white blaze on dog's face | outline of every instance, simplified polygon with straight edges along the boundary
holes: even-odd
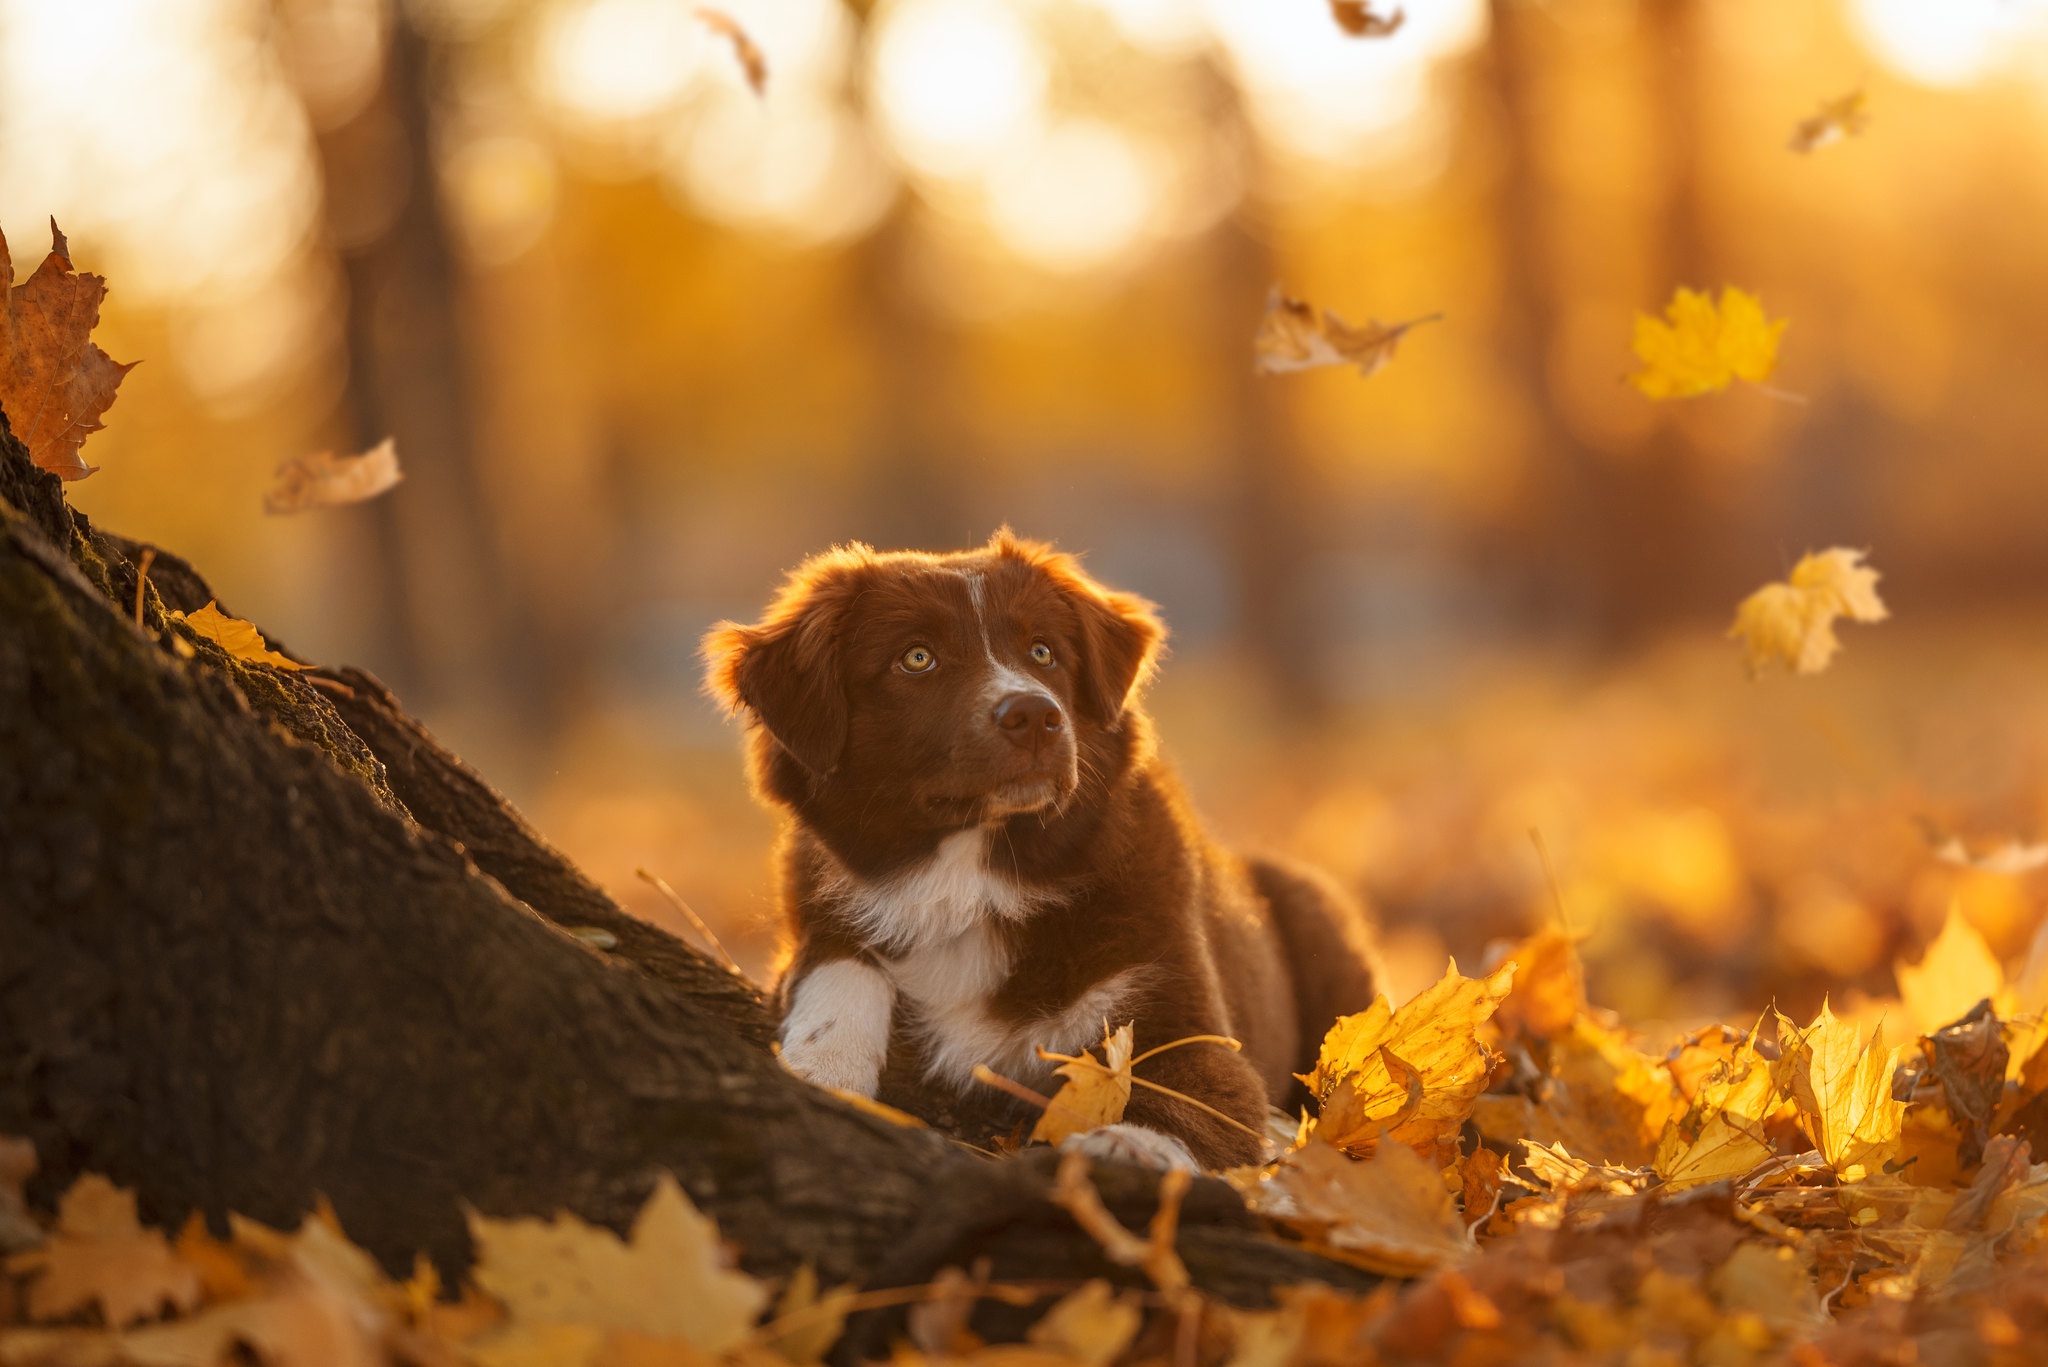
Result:
[[[749,709],[803,774],[784,794],[771,764],[765,781],[780,796],[801,801],[812,823],[831,828],[835,806],[873,842],[915,830],[959,829],[1059,807],[1078,786],[1091,749],[1119,730],[1126,700],[1149,667],[1163,632],[1146,603],[1093,585],[1069,557],[1001,536],[984,551],[946,556],[841,551],[803,567],[762,624],[725,629],[711,638],[714,693]]]

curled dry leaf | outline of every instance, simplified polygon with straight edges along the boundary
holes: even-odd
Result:
[[[1347,34],[1354,37],[1377,38],[1393,36],[1405,23],[1405,11],[1397,7],[1384,17],[1376,13],[1370,0],[1330,0],[1332,14],[1340,28]]]
[[[1668,1123],[1658,1143],[1651,1167],[1672,1191],[1742,1176],[1773,1155],[1775,1147],[1765,1130],[1765,1120],[1776,1107],[1782,1094],[1781,1082],[1769,1062],[1755,1048],[1753,1034],[1729,1058],[1714,1066],[1698,1086],[1687,1114]]]
[[[257,628],[251,623],[221,614],[211,599],[205,607],[189,614],[173,611],[168,616],[186,624],[196,634],[210,641],[237,659],[249,663],[259,663],[294,671],[310,668],[270,648]]]
[[[61,1198],[56,1227],[44,1246],[14,1255],[6,1262],[9,1271],[36,1275],[29,1288],[28,1307],[33,1319],[60,1319],[96,1303],[107,1325],[118,1328],[159,1315],[166,1306],[186,1312],[198,1305],[202,1289],[199,1271],[178,1257],[162,1232],[139,1225],[135,1194],[93,1173],[80,1178]]]
[[[1055,1072],[1065,1079],[1032,1129],[1030,1139],[1056,1145],[1069,1137],[1121,1121],[1131,1095],[1134,1022],[1105,1033],[1102,1061],[1085,1049],[1076,1057],[1040,1051],[1041,1058],[1063,1060]]]
[[[287,460],[276,468],[271,489],[264,495],[264,510],[271,515],[293,514],[317,507],[339,506],[364,501],[386,492],[402,480],[393,438],[388,438],[369,450],[354,456],[340,456],[324,451]]]
[[[1774,373],[1780,337],[1789,320],[1769,320],[1758,298],[1732,286],[1723,288],[1718,309],[1709,294],[1679,287],[1661,320],[1640,313],[1636,316],[1633,349],[1644,369],[1630,377],[1630,383],[1647,397],[1660,400],[1693,397],[1718,392],[1737,379],[1760,384]]]
[[[1776,660],[1798,673],[1816,673],[1825,669],[1840,645],[1832,627],[1838,616],[1869,624],[1885,620],[1889,615],[1875,588],[1880,573],[1862,563],[1865,552],[1841,548],[1805,555],[1795,567],[1787,583],[1766,585],[1744,600],[1727,635],[1744,643],[1746,664],[1754,674]]]
[[[84,439],[104,426],[99,420],[113,402],[122,379],[134,363],[118,364],[90,340],[106,290],[103,276],[74,272],[65,239],[52,219],[53,249],[23,284],[14,287],[12,263],[4,235],[0,233],[0,403],[16,437],[25,444],[35,465],[68,480],[82,479],[96,470],[84,462],[80,453]]]
[[[765,1285],[728,1266],[714,1221],[696,1210],[671,1175],[663,1172],[625,1239],[565,1212],[548,1221],[533,1219],[496,1220],[472,1213],[468,1222],[479,1255],[473,1279],[506,1305],[514,1324],[569,1325],[679,1340],[707,1352],[724,1352],[745,1337],[769,1298]]]
[[[739,60],[747,81],[756,96],[765,96],[768,73],[766,57],[758,45],[740,24],[723,10],[710,7],[699,7],[694,10],[695,17],[713,31],[730,42]]]
[[[1490,1074],[1494,1054],[1476,1033],[1510,991],[1517,966],[1510,960],[1485,978],[1469,979],[1458,974],[1454,960],[1443,978],[1395,1012],[1383,994],[1364,1012],[1341,1018],[1325,1036],[1314,1071],[1301,1078],[1318,1100],[1320,1114],[1304,1129],[1329,1144],[1354,1153],[1372,1152],[1383,1131],[1396,1142],[1429,1151],[1461,1127]]]
[[[1467,1257],[1476,1249],[1437,1165],[1401,1144],[1379,1145],[1368,1159],[1352,1159],[1328,1144],[1313,1140],[1289,1152],[1254,1194],[1253,1204],[1341,1257],[1385,1274],[1411,1276]]]
[[[1842,96],[1822,102],[1814,114],[1800,120],[1795,126],[1788,145],[1795,152],[1810,154],[1830,144],[1862,133],[1870,123],[1867,93],[1860,89]]]
[[[1390,361],[1401,338],[1413,328],[1442,318],[1437,313],[1389,327],[1371,319],[1363,328],[1352,328],[1334,313],[1287,296],[1276,286],[1270,293],[1266,309],[1254,339],[1254,371],[1263,374],[1279,374],[1335,365],[1355,365],[1363,376],[1370,377]]]

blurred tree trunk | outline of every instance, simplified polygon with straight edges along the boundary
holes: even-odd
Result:
[[[1624,648],[1687,616],[1711,610],[1713,513],[1700,462],[1668,408],[1651,434],[1631,451],[1592,452],[1570,434],[1548,396],[1547,355],[1559,317],[1556,265],[1543,253],[1546,208],[1539,109],[1544,66],[1536,29],[1557,22],[1544,7],[1521,0],[1492,0],[1493,50],[1489,71],[1509,143],[1503,210],[1509,320],[1504,331],[1513,369],[1524,375],[1541,423],[1536,440],[1539,469],[1530,486],[1544,502],[1532,516],[1540,596],[1587,618],[1599,641]],[[1708,289],[1711,261],[1700,225],[1704,214],[1700,163],[1699,0],[1644,0],[1641,46],[1662,162],[1664,195],[1641,231],[1653,237],[1658,297],[1641,301],[1643,311],[1658,312],[1676,285]]]
[[[411,693],[431,706],[459,697],[467,708],[510,705],[530,717],[538,708],[545,667],[514,667],[509,577],[493,529],[470,413],[472,378],[460,300],[461,284],[440,202],[431,129],[428,45],[401,3],[389,7],[381,77],[372,97],[343,121],[317,132],[329,227],[345,278],[347,379],[339,422],[359,449],[393,436],[408,479],[398,492],[364,509],[375,530],[377,555],[352,569],[367,583],[382,634],[378,662]]]

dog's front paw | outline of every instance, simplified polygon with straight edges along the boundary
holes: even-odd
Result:
[[[1067,1137],[1059,1146],[1061,1152],[1080,1152],[1094,1159],[1124,1162],[1163,1170],[1177,1168],[1197,1172],[1201,1170],[1187,1146],[1179,1139],[1159,1131],[1128,1123],[1116,1123]]]
[[[889,1035],[893,994],[886,979],[873,967],[855,960],[839,960],[821,966],[806,974],[796,985],[790,1010],[782,1025],[780,1057],[785,1068],[808,1081],[872,1098],[877,1092]]]

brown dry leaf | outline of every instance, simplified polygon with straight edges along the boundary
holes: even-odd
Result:
[[[215,602],[210,600],[205,607],[189,614],[173,610],[168,616],[186,624],[198,635],[212,642],[234,657],[247,663],[259,663],[293,671],[311,668],[270,649],[258,629],[252,623],[220,614]]]
[[[365,501],[389,490],[404,478],[397,459],[394,439],[388,438],[369,450],[353,456],[338,456],[328,451],[292,458],[277,466],[271,487],[264,497],[264,512],[273,515],[295,514],[312,508],[339,506]]]
[[[1796,124],[1788,145],[1790,149],[1803,154],[1809,154],[1836,141],[1861,134],[1870,124],[1867,93],[1859,89],[1845,95],[1822,102],[1815,113],[1801,120]]]
[[[1737,1247],[1708,1279],[1708,1288],[1726,1315],[1752,1315],[1775,1335],[1789,1337],[1813,1333],[1828,1321],[1811,1274],[1791,1248],[1747,1242]]]
[[[696,1210],[671,1175],[663,1172],[634,1223],[628,1241],[565,1212],[550,1221],[532,1219],[494,1220],[471,1212],[468,1223],[479,1254],[474,1276],[478,1286],[505,1303],[515,1323],[577,1325],[679,1339],[711,1353],[727,1350],[746,1336],[769,1298],[761,1282],[727,1266],[714,1221]]]
[[[1513,948],[1506,957],[1517,964],[1513,990],[1501,1004],[1496,1019],[1505,1035],[1525,1033],[1544,1039],[1563,1033],[1586,1009],[1585,979],[1575,937],[1568,930],[1554,925],[1542,929]]]
[[[740,24],[723,10],[710,7],[699,7],[694,10],[695,17],[713,31],[730,42],[739,60],[747,81],[756,96],[765,97],[768,67],[764,52]]]
[[[1287,296],[1276,285],[1271,292],[1253,344],[1255,372],[1263,374],[1281,374],[1334,365],[1354,365],[1368,378],[1390,361],[1401,338],[1413,328],[1442,318],[1437,313],[1388,327],[1372,319],[1363,328],[1352,328],[1334,313]]]
[[[2005,992],[2004,971],[1983,936],[1952,901],[1941,930],[1916,965],[1899,958],[1893,966],[1900,996],[1917,1032],[1931,1034],[1965,1015],[1984,999],[1998,1000]]]
[[[199,1270],[179,1259],[162,1233],[138,1224],[135,1194],[94,1173],[80,1177],[61,1198],[57,1225],[44,1246],[12,1256],[6,1264],[10,1272],[39,1274],[29,1288],[28,1307],[33,1319],[60,1319],[96,1302],[107,1325],[116,1329],[160,1314],[166,1305],[187,1312],[199,1303],[202,1288]]]
[[[1104,1035],[1102,1061],[1085,1049],[1077,1056],[1059,1055],[1040,1049],[1040,1058],[1063,1060],[1055,1072],[1066,1079],[1031,1130],[1030,1140],[1056,1145],[1068,1137],[1122,1121],[1132,1088],[1132,1057],[1134,1046],[1134,1023],[1129,1023]]]
[[[1746,662],[1753,675],[1775,660],[1800,673],[1816,673],[1825,669],[1839,645],[1832,626],[1839,615],[1864,623],[1884,621],[1889,613],[1875,591],[1879,573],[1861,563],[1866,552],[1836,548],[1804,556],[1795,568],[1788,583],[1767,585],[1744,600],[1727,635],[1744,642]]]
[[[1056,1302],[1027,1332],[1030,1343],[1063,1355],[1083,1367],[1108,1367],[1130,1344],[1143,1324],[1143,1312],[1134,1295],[1117,1293],[1107,1281],[1094,1278]]]
[[[1789,1090],[1800,1113],[1801,1125],[1840,1180],[1849,1181],[1877,1173],[1899,1152],[1906,1107],[1892,1096],[1892,1079],[1898,1063],[1899,1049],[1879,1050],[1874,1039],[1866,1045],[1853,1024],[1837,1019],[1825,999],[1817,1019],[1803,1032],[1780,1013],[1777,1017]]]
[[[1302,1078],[1319,1101],[1319,1116],[1305,1129],[1328,1144],[1357,1153],[1371,1152],[1384,1130],[1396,1142],[1428,1150],[1462,1126],[1491,1071],[1494,1054],[1478,1037],[1478,1030],[1510,992],[1517,966],[1509,960],[1485,978],[1469,979],[1459,974],[1452,960],[1445,977],[1394,1012],[1383,994],[1364,1012],[1340,1018],[1325,1037],[1314,1071]]]
[[[1399,1143],[1379,1146],[1369,1159],[1351,1159],[1330,1145],[1312,1140],[1286,1154],[1257,1195],[1256,1206],[1346,1259],[1388,1275],[1412,1276],[1468,1257],[1476,1248],[1437,1166]]]
[[[1521,1162],[1534,1179],[1553,1191],[1564,1193],[1601,1191],[1624,1195],[1640,1190],[1644,1184],[1644,1174],[1639,1170],[1588,1161],[1571,1154],[1561,1145],[1524,1140]]]
[[[67,480],[83,479],[97,468],[84,463],[80,451],[84,439],[104,426],[99,420],[113,402],[122,379],[134,363],[117,364],[90,340],[106,290],[103,276],[73,271],[65,239],[52,219],[53,249],[24,283],[12,287],[13,267],[4,234],[0,234],[0,349],[0,403],[17,438],[27,447],[34,464]]]
[[[1385,16],[1376,15],[1370,0],[1330,0],[1333,17],[1344,33],[1355,37],[1378,38],[1393,36],[1405,23],[1405,11],[1397,8]]]
[[[1956,1156],[1964,1168],[1976,1163],[1985,1151],[1994,1111],[2003,1098],[2010,1054],[1999,1018],[1988,999],[1979,1001],[1969,1013],[1920,1040],[1926,1063],[1940,1087],[1947,1114],[1963,1135]]]

